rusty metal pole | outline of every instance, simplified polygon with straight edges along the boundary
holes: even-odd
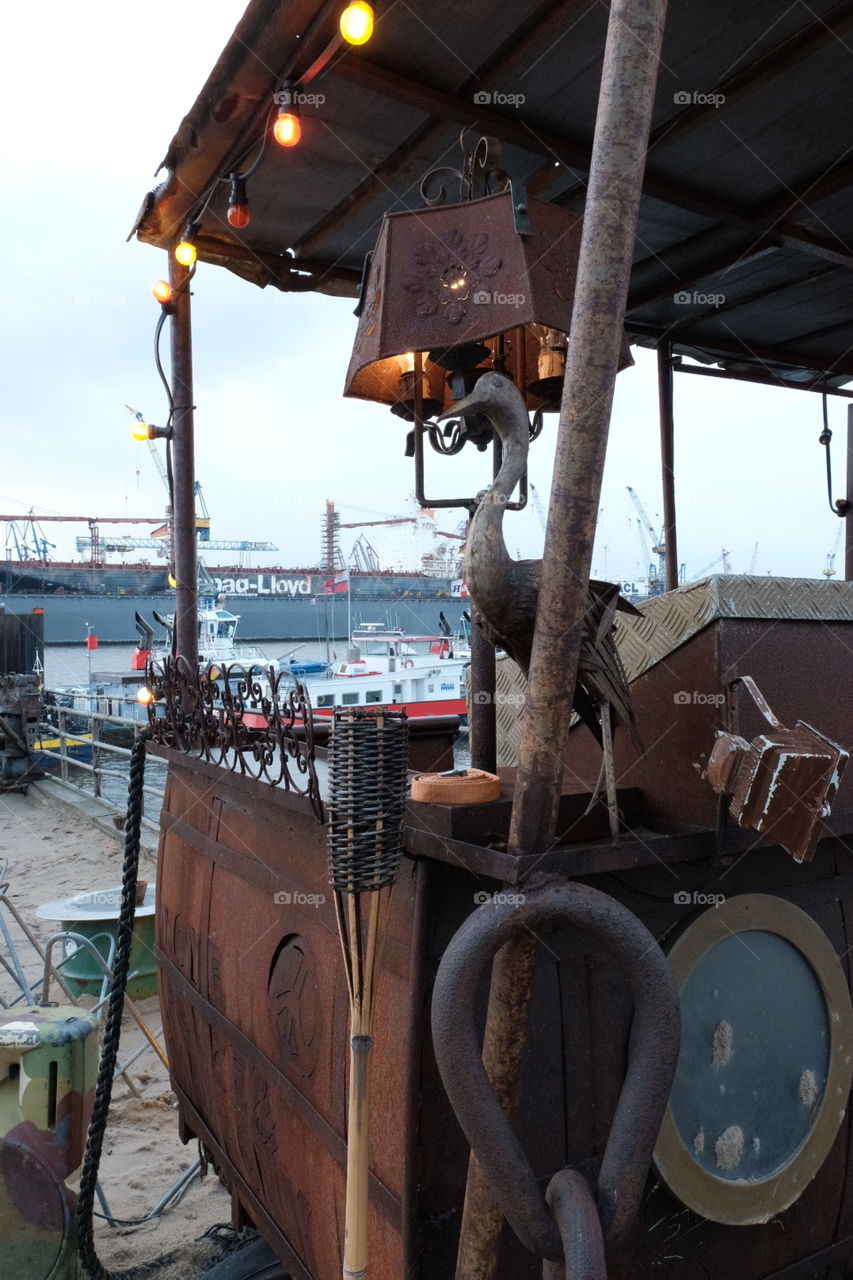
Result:
[[[660,431],[660,446],[664,515],[665,589],[670,592],[678,586],[679,563],[678,558],[675,489],[674,437],[674,379],[671,342],[665,340],[657,347]]]
[[[495,772],[497,751],[496,740],[496,707],[495,700],[496,666],[495,648],[485,637],[479,624],[478,612],[472,601],[471,616],[471,693],[470,716],[470,751],[472,768]]]
[[[194,421],[190,289],[192,271],[176,262],[174,255],[169,253],[169,279],[173,290],[170,332],[171,384],[173,400],[172,468],[173,472],[172,517],[172,535],[176,583],[175,622],[176,652],[195,667],[198,661],[198,583],[195,517]]]
[[[845,518],[845,580],[853,580],[853,405],[849,405],[847,419],[847,472],[846,499],[849,504]]]
[[[549,849],[555,835],[573,691],[576,676],[612,403],[667,0],[613,0],[610,10],[559,427],[541,583],[522,730],[509,843],[510,852],[532,853]],[[536,943],[527,933],[517,942],[509,942],[495,958],[482,1060],[491,1079],[507,1061],[515,1064],[513,1073],[503,1070],[503,1105],[511,1110],[517,1097]],[[458,1280],[493,1280],[498,1265],[500,1225],[488,1184],[474,1163],[469,1175],[456,1275]]]

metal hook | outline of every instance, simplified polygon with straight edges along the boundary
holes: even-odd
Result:
[[[523,904],[484,905],[469,917],[451,941],[438,968],[432,1004],[432,1032],[437,1063],[447,1095],[474,1154],[491,1183],[498,1205],[524,1246],[548,1260],[566,1262],[568,1280],[597,1280],[605,1274],[596,1260],[597,1247],[589,1220],[590,1205],[595,1206],[602,1240],[617,1241],[626,1234],[637,1214],[654,1146],[669,1094],[678,1056],[680,1023],[678,996],[668,964],[655,939],[631,911],[601,891],[575,882],[551,881],[526,892]],[[474,1012],[480,977],[495,954],[520,928],[534,932],[553,925],[573,926],[603,944],[617,960],[634,997],[635,1009],[627,1072],[602,1161],[594,1196],[590,1187],[580,1192],[581,1175],[562,1171],[548,1189],[557,1222],[549,1210],[522,1147],[500,1105],[482,1063]],[[581,1255],[590,1259],[579,1271]]]

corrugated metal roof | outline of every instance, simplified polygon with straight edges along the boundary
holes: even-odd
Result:
[[[205,205],[199,236],[200,255],[264,286],[355,294],[365,253],[372,247],[384,212],[421,206],[420,179],[433,166],[459,164],[458,132],[464,125],[502,139],[504,169],[529,183],[531,194],[580,209],[593,132],[608,7],[579,2],[494,4],[445,0],[380,9],[375,38],[361,49],[338,49],[304,92],[323,95],[322,103],[304,105],[302,143],[287,152],[272,144],[248,186],[253,219],[244,231],[233,231],[225,220],[228,186],[217,180],[252,163],[283,75],[299,80],[334,38],[339,5],[302,0],[280,5],[254,0],[167,151],[167,179],[149,201],[138,231],[143,240],[165,247],[176,241],[188,217]],[[649,343],[669,335],[679,347],[739,361],[765,360],[844,378],[853,376],[853,140],[850,129],[850,45],[853,40],[853,4],[816,0],[781,8],[775,0],[671,0],[639,223],[627,321],[629,333]]]

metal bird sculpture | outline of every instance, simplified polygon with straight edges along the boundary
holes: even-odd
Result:
[[[481,376],[470,395],[455,404],[442,418],[477,412],[487,416],[503,444],[503,461],[492,486],[481,495],[469,529],[466,547],[466,576],[469,592],[478,609],[482,628],[489,641],[503,648],[528,676],[542,566],[542,560],[514,560],[507,552],[503,531],[504,510],[526,468],[529,443],[529,420],[522,395],[508,377],[491,371]],[[612,629],[617,609],[635,614],[639,611],[621,597],[617,585],[590,579],[573,706],[601,743],[602,734],[594,706],[604,703],[611,705],[617,723],[627,727],[636,742],[638,738],[628,683],[613,641]]]

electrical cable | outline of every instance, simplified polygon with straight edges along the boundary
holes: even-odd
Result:
[[[823,429],[819,438],[819,443],[824,446],[825,451],[827,486],[827,497],[829,506],[833,514],[840,518],[845,518],[850,508],[850,502],[846,499],[834,502],[832,496],[832,478],[830,445],[832,438],[832,433],[828,421],[828,400],[825,390],[822,395]]]

